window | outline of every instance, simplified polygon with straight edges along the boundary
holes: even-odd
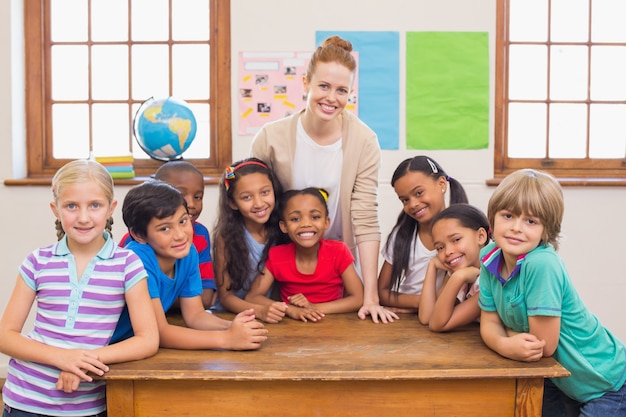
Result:
[[[172,96],[185,100],[193,110],[198,126],[194,142],[183,156],[210,177],[220,175],[223,168],[231,162],[230,43],[230,0],[25,0],[25,10],[27,162],[29,178],[49,178],[61,166],[70,160],[95,155],[123,155],[132,153],[135,158],[134,167],[137,176],[149,176],[163,163],[151,159],[144,153],[134,139],[132,126],[135,113],[142,103],[151,97],[160,98]]]
[[[534,168],[549,171],[566,183],[570,179],[571,183],[626,184],[626,41],[626,28],[622,19],[626,12],[626,3],[622,0],[497,0],[495,116],[495,177],[500,179],[515,169]]]

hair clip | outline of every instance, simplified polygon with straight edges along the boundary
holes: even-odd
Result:
[[[426,158],[426,159],[429,164],[431,168],[432,173],[437,174],[438,172],[438,170],[435,164],[428,158]]]
[[[328,202],[328,192],[325,190],[320,188],[319,190],[318,188],[319,193],[321,194],[323,198],[326,203]]]
[[[225,169],[224,174],[224,184],[227,191],[229,190],[230,186],[230,180],[234,179],[235,177],[235,169],[231,166],[229,166]]]

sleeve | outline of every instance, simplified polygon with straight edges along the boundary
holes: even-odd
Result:
[[[338,241],[339,244],[336,252],[337,254],[336,258],[336,263],[337,271],[341,274],[354,262],[354,258],[348,246],[342,241]]]
[[[561,316],[566,281],[565,276],[566,273],[558,255],[554,252],[549,250],[543,250],[539,252],[529,254],[525,260],[522,276],[526,276],[526,282],[525,287],[526,297],[525,301],[528,316]]]
[[[198,252],[200,275],[202,282],[202,288],[207,289],[216,289],[214,278],[214,273],[211,256],[210,239],[209,232],[205,226],[196,222],[194,226],[194,237],[193,242]]]
[[[370,133],[370,136],[359,139],[355,138],[359,143],[361,147],[360,155],[351,199],[351,214],[355,236],[357,243],[374,240],[380,241],[380,230],[378,218],[378,179],[380,164],[380,150],[377,138],[374,132],[367,128],[358,130],[358,135]]]
[[[37,287],[35,277],[35,271],[37,267],[37,259],[36,254],[37,253],[33,252],[27,256],[19,268],[19,273],[21,277],[27,286],[34,291],[37,291]]]
[[[179,261],[179,265],[181,269],[180,273],[176,273],[176,277],[184,279],[184,284],[181,289],[180,296],[183,297],[192,297],[202,295],[202,282],[198,266],[198,252],[193,245],[188,255]]]
[[[393,257],[393,249],[397,233],[397,229],[394,228],[390,233],[389,238],[388,236],[388,241],[382,244],[381,254],[384,260],[391,265],[393,265],[394,258]]]
[[[126,258],[125,277],[125,291],[128,291],[136,285],[136,284],[144,279],[147,279],[147,273],[141,260],[134,252],[128,250],[128,254]]]
[[[485,266],[481,264],[481,270],[479,278],[480,282],[480,289],[478,302],[481,309],[487,312],[493,312],[497,311],[496,309],[495,302],[493,298],[491,289],[491,285],[493,281],[489,275],[490,273],[486,270]]]

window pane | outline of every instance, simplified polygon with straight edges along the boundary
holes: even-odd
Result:
[[[54,142],[53,145],[53,158],[63,158],[76,159],[89,157],[89,121],[88,106],[84,104],[56,104],[52,106],[52,122]]]
[[[172,38],[175,40],[209,40],[210,36],[209,31],[210,27],[209,16],[209,0],[176,0],[172,2]]]
[[[623,76],[626,72],[626,47],[620,46],[594,46],[591,51],[591,82],[590,91],[592,100],[617,100],[621,101],[626,100],[626,77]]]
[[[598,105],[591,105],[590,120],[590,135],[589,156],[593,158],[626,158],[626,106],[622,104],[616,105],[596,104]]]
[[[91,0],[91,39],[95,41],[124,41],[128,40],[128,0]]]
[[[53,100],[86,100],[88,97],[88,60],[87,53],[88,51],[86,46],[57,46],[51,47],[51,73],[52,83],[51,87]]]
[[[208,104],[188,104],[194,114],[197,124],[197,128],[196,135],[194,140],[188,149],[184,154],[184,158],[206,158],[210,157],[210,109]]]
[[[92,95],[95,100],[128,100],[128,51],[127,46],[105,45],[107,46],[93,46],[92,51]]]
[[[588,40],[589,11],[589,0],[551,0],[551,40],[554,42],[584,42]]]
[[[508,156],[514,158],[544,158],[546,151],[546,106],[543,104],[529,104],[511,103],[508,108]]]
[[[203,45],[193,44],[191,45],[182,45],[174,46],[172,51],[173,79],[173,95],[179,97],[186,99],[208,99],[209,95],[210,66],[209,45]]]
[[[626,42],[626,26],[624,23],[624,16],[626,16],[626,2],[623,0],[592,0],[592,29],[591,38],[593,42],[618,42],[622,43]]]
[[[84,0],[50,0],[51,6],[51,27],[50,34],[53,42],[72,41],[86,41],[88,31],[87,8],[88,2]]]
[[[549,151],[549,158],[586,158],[586,138],[587,122],[586,105],[582,104],[553,104],[550,106]]]
[[[555,100],[587,100],[587,95],[588,75],[587,71],[588,53],[587,47],[581,46],[555,46],[551,46],[550,89],[550,99]]]
[[[167,0],[131,0],[132,41],[164,41],[169,39],[169,13]]]
[[[132,49],[132,87],[133,99],[138,100],[145,100],[151,97],[158,98],[169,96],[169,57],[167,45],[135,45]]]
[[[547,0],[510,0],[510,15],[509,38],[512,41],[547,41],[548,15]]]
[[[547,46],[525,46],[511,45],[509,56],[509,95],[510,99],[515,100],[529,99],[536,100],[545,100],[547,92]]]
[[[121,155],[129,153],[129,137],[130,129],[129,122],[128,105],[124,104],[94,104],[92,109],[93,117],[93,124],[92,128],[93,136],[93,153],[98,156]]]

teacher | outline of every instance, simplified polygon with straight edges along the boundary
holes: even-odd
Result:
[[[378,259],[381,236],[378,218],[378,174],[380,163],[380,150],[376,134],[354,115],[345,110],[352,88],[357,64],[351,53],[352,47],[350,42],[337,36],[333,36],[326,39],[313,53],[303,80],[306,102],[305,109],[290,116],[263,126],[253,140],[251,154],[269,164],[274,171],[285,190],[312,187],[323,188],[329,192],[328,205],[331,225],[325,234],[326,239],[342,240],[350,247],[356,260],[356,267],[364,283],[364,303],[357,315],[364,320],[369,314],[374,322],[391,322],[398,318],[396,314],[380,306],[377,289]]]

